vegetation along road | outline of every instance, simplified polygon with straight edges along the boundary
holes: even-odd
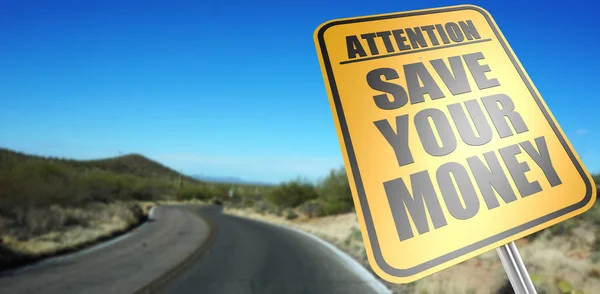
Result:
[[[79,253],[48,260],[40,264],[14,270],[0,276],[0,293],[217,293],[221,294],[242,293],[385,293],[386,289],[379,282],[321,241],[302,233],[273,225],[224,214],[220,206],[159,206],[148,222],[129,234]]]
[[[346,173],[343,168],[334,170],[314,184],[301,178],[277,184],[211,182],[200,177],[186,176],[139,154],[131,154],[96,160],[77,160],[36,156],[0,148],[0,293],[188,293],[385,293],[389,291],[366,270],[369,268]],[[538,291],[550,294],[571,293],[597,293],[600,288],[600,201],[590,211],[519,240],[518,245]],[[511,287],[494,250],[410,284],[397,285],[385,283],[395,293],[502,293]],[[312,233],[330,242],[352,256],[357,261],[351,260],[330,245],[295,229]],[[223,204],[225,213],[217,206],[205,206],[210,202]],[[250,220],[255,219],[287,226],[283,227]],[[600,176],[594,176],[595,183],[600,183]]]

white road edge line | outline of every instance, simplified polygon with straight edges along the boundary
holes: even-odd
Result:
[[[83,250],[52,257],[47,258],[29,265],[24,266],[11,270],[0,272],[0,276],[7,275],[14,275],[38,268],[45,265],[53,264],[87,254],[114,244],[131,236],[132,235],[143,226],[147,224],[149,220],[153,219],[154,214],[156,206],[152,206],[148,213],[148,219],[140,225],[134,229],[118,237],[100,243]]]
[[[347,268],[352,271],[360,277],[362,277],[364,282],[370,286],[377,294],[392,294],[393,292],[388,288],[376,277],[366,269],[357,261],[346,253],[327,241],[326,241],[315,235],[292,226],[288,226],[277,223],[274,223],[258,219],[250,218],[246,218],[249,219],[254,220],[286,229],[291,230],[308,237],[316,241],[327,248],[331,250],[343,261]],[[242,215],[237,217],[243,217]]]

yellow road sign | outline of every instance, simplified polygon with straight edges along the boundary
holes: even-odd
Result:
[[[594,204],[597,191],[592,179],[488,12],[478,7],[468,5],[328,21],[315,30],[315,41],[359,220],[370,264],[379,276],[393,283],[405,283],[413,281],[582,213]]]

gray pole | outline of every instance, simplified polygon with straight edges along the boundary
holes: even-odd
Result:
[[[516,294],[537,294],[534,286],[527,271],[514,242],[511,242],[496,249],[511,284]]]

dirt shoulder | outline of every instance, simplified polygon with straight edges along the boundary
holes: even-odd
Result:
[[[539,293],[557,294],[570,293],[596,293],[600,286],[600,264],[593,251],[597,227],[583,222],[566,234],[552,235],[548,230],[530,240],[524,239],[516,242],[522,256]],[[473,293],[502,293],[509,285],[497,253],[493,250],[410,284],[400,285],[386,283],[386,285],[396,293]],[[353,257],[370,270],[363,243],[356,214],[352,213],[316,218],[301,217],[291,220],[271,214],[260,214],[248,209],[240,209],[226,208],[224,212],[235,215],[294,227],[318,236],[330,242]]]

